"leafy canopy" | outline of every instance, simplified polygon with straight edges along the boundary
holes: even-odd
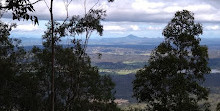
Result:
[[[206,100],[208,95],[208,90],[200,84],[205,80],[204,75],[209,73],[210,69],[208,66],[208,58],[207,47],[200,45],[200,39],[199,37],[202,33],[202,25],[194,22],[193,12],[185,10],[176,12],[174,17],[163,30],[163,35],[165,36],[165,40],[158,46],[153,50],[151,56],[149,60],[149,64],[142,69],[137,72],[136,78],[133,82],[134,95],[139,102],[146,102],[148,105],[148,109],[154,111],[179,111],[194,110],[198,110],[202,109],[202,107],[198,105],[198,102],[202,100]],[[209,105],[203,104],[203,109],[207,109],[204,107]]]
[[[59,35],[57,31],[54,37],[56,38],[55,51],[55,98],[55,110],[80,110],[84,111],[93,110],[119,110],[114,102],[113,103],[114,98],[114,94],[113,90],[114,88],[114,84],[109,76],[102,75],[104,76],[99,75],[98,70],[96,67],[91,66],[91,62],[89,56],[85,53],[79,40],[73,39],[71,46],[66,46],[58,45],[59,39]],[[41,91],[42,105],[44,110],[49,110],[48,100],[50,100],[50,96],[51,81],[50,83],[51,75],[50,76],[51,68],[51,47],[50,26],[50,22],[48,25],[48,31],[45,32],[44,39],[44,48],[42,49],[35,47],[32,50],[33,56],[32,58],[33,60],[31,64],[32,69],[28,72],[33,72],[33,75],[37,76],[39,83],[39,91]],[[55,27],[59,28],[59,23],[55,23]]]
[[[42,0],[38,0],[33,3],[32,4],[30,0],[5,0],[4,4],[3,5],[1,1],[0,6],[0,15],[3,14],[3,11],[10,11],[11,14],[12,12],[12,17],[14,21],[15,19],[20,20],[22,17],[25,20],[29,20],[29,19],[35,23],[36,24],[38,24],[38,18],[35,16],[33,16],[28,13],[33,12],[35,11],[33,5],[34,4]]]
[[[34,77],[26,73],[21,73],[24,69],[24,65],[26,54],[25,50],[20,46],[20,40],[16,39],[9,38],[12,27],[15,27],[15,24],[10,25],[6,24],[1,21],[0,22],[0,90],[0,110],[13,110],[17,109],[24,110],[23,108],[25,104],[29,107],[29,111],[30,110],[34,110],[30,108],[31,107],[37,106],[32,102],[39,99],[34,97],[32,94],[35,94],[36,86],[35,81],[30,77]]]

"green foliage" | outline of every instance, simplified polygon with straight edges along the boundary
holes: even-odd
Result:
[[[0,108],[1,110],[12,109],[13,105],[12,103],[13,97],[10,93],[10,88],[15,84],[13,81],[14,77],[16,73],[16,72],[13,68],[16,64],[13,63],[16,61],[15,56],[13,53],[14,51],[14,47],[12,39],[9,39],[8,37],[10,34],[11,28],[12,27],[0,21],[0,57],[0,93],[0,99],[1,103],[0,104]]]
[[[5,4],[1,4],[0,2],[0,14],[1,16],[1,11],[11,11],[13,20],[18,19],[16,20],[20,20],[22,18],[25,20],[29,20],[29,19],[35,23],[36,24],[38,24],[38,20],[36,16],[29,15],[28,12],[33,12],[35,11],[33,5],[34,4],[38,2],[39,0],[34,3],[31,3],[30,0],[5,0]]]
[[[55,31],[54,35],[55,41],[55,65],[54,63],[55,71],[55,110],[79,110],[83,111],[94,110],[119,110],[114,102],[114,92],[113,90],[115,86],[110,77],[105,75],[104,76],[100,76],[96,67],[91,66],[91,62],[89,56],[83,51],[85,51],[82,47],[80,40],[73,39],[71,46],[65,47],[58,45],[60,40],[62,36],[60,29],[60,23],[54,22]],[[31,58],[29,63],[28,68],[26,68],[27,72],[31,74],[37,81],[37,94],[40,101],[36,101],[39,110],[50,110],[50,106],[51,94],[50,90],[51,88],[51,60],[52,56],[51,47],[52,47],[51,40],[51,25],[49,21],[48,25],[48,29],[43,37],[44,41],[43,45],[43,49],[35,47],[32,50],[30,54]]]
[[[220,103],[218,103],[216,109],[216,111],[220,111]]]
[[[48,24],[48,29],[43,37],[44,41],[44,48],[42,49],[34,47],[31,52],[26,52],[19,46],[19,41],[8,38],[12,27],[0,22],[1,35],[0,42],[1,48],[0,52],[1,56],[0,60],[1,84],[0,98],[2,102],[0,104],[0,110],[29,110],[33,111],[46,110],[50,110],[50,106],[51,92],[50,93],[51,85],[51,60],[52,56],[51,49],[51,23]],[[58,45],[61,37],[65,36],[59,23],[55,22],[55,29],[54,33],[55,43],[55,110],[79,110],[83,111],[94,110],[104,110],[115,111],[119,110],[114,102],[114,96],[115,92],[113,90],[115,85],[112,81],[110,77],[105,75],[100,76],[96,67],[92,67],[89,56],[85,53],[85,49],[82,46],[79,40],[74,39],[70,47],[63,47]],[[98,30],[98,32],[102,33],[102,26],[99,21],[90,25],[98,25],[93,27],[91,26],[89,30]],[[76,32],[79,34],[88,30],[83,28],[82,32]],[[83,21],[80,19],[82,21],[76,24],[83,24]],[[86,25],[81,27],[88,27]],[[18,43],[12,44],[17,41]],[[77,31],[75,29],[74,33]]]
[[[200,38],[198,37],[202,32],[202,26],[198,23],[194,23],[194,18],[192,13],[186,10],[176,12],[175,16],[168,24],[163,31],[163,35],[165,36],[165,41],[163,42],[153,51],[149,60],[149,64],[142,69],[137,72],[136,78],[133,82],[134,95],[139,102],[146,102],[148,105],[148,109],[154,111],[176,111],[197,110],[201,110],[202,108],[198,105],[198,101],[206,100],[208,96],[208,90],[204,87],[200,85],[204,80],[204,75],[210,72],[210,68],[207,66],[208,62],[208,58],[207,47],[200,45]],[[204,109],[208,108],[203,108]]]
[[[1,87],[0,96],[0,110],[29,110],[33,111],[46,110],[50,110],[51,90],[51,72],[52,68],[55,68],[55,110],[78,110],[82,111],[95,110],[93,111],[102,110],[116,111],[119,110],[114,102],[114,92],[113,90],[115,85],[109,76],[104,75],[100,76],[96,67],[92,67],[89,56],[85,53],[85,49],[80,42],[74,38],[70,47],[65,48],[59,45],[60,38],[69,34],[74,36],[78,34],[86,33],[86,39],[87,41],[91,33],[95,30],[102,36],[103,26],[99,23],[105,15],[105,11],[101,10],[95,10],[91,9],[83,18],[74,17],[67,23],[61,25],[55,21],[52,27],[50,22],[48,25],[48,29],[43,37],[45,41],[43,50],[34,46],[31,52],[27,53],[21,48],[19,46],[19,41],[10,39],[7,37],[10,35],[11,27],[0,22],[1,36],[0,41],[1,45],[0,56],[0,76],[1,82],[0,89]],[[37,17],[28,15],[28,12],[34,12],[33,3],[28,0],[6,0],[4,5],[0,4],[0,12],[11,10],[14,19],[20,20],[21,18],[34,21],[35,24],[38,23]],[[51,50],[52,45],[55,45],[55,63],[53,67],[51,60],[53,57]],[[56,41],[52,41],[51,31],[54,37]],[[18,41],[15,45],[12,43]],[[3,17],[1,12],[0,17]],[[88,43],[85,40],[85,45]],[[51,28],[54,26],[55,30]],[[111,3],[113,0],[109,0]]]
[[[90,63],[90,58],[83,51],[79,42],[75,42],[77,43],[72,47],[64,48],[61,46],[56,45],[55,50],[55,90],[56,94],[55,103],[55,109],[58,110],[86,110],[84,111],[91,110],[102,110],[106,109],[112,110],[109,108],[117,109],[115,103],[113,102],[114,98],[114,94],[112,91],[114,87],[114,84],[109,76],[100,76],[96,67],[92,67]],[[45,110],[47,110],[48,102],[50,95],[49,90],[50,92],[50,77],[51,79],[50,72],[51,57],[50,47],[45,47],[44,49],[40,49],[35,47],[32,51],[34,53],[32,66],[34,66],[32,69],[40,81],[39,81],[41,93],[41,97],[45,97],[42,103],[46,107]]]
[[[0,21],[0,73],[0,102],[0,110],[11,110],[15,109],[24,110],[34,110],[30,108],[34,106],[36,110],[37,106],[35,103],[38,99],[35,94],[36,89],[37,91],[36,82],[32,79],[33,76],[26,73],[22,73],[24,69],[24,65],[23,65],[26,53],[23,48],[19,46],[20,42],[19,40],[9,38],[10,33],[11,29],[16,25],[9,25],[4,23]]]
[[[60,35],[63,36],[69,35],[75,37],[75,35],[77,35],[85,33],[86,41],[85,39],[85,43],[86,45],[90,36],[93,31],[97,31],[99,35],[102,35],[103,31],[103,26],[100,21],[103,20],[106,15],[106,11],[101,9],[95,9],[97,10],[91,9],[86,15],[82,17],[80,16],[72,16],[72,18],[68,21],[59,26],[60,27],[54,30],[59,30]]]

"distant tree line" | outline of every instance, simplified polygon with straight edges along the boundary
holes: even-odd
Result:
[[[115,63],[109,62],[99,62],[101,63],[96,63],[94,64],[100,67],[98,68],[109,69],[121,69],[130,70],[139,68],[145,65],[147,63],[141,62],[140,62],[132,64],[127,64],[120,62]]]

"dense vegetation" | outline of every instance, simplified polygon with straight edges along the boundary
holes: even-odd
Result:
[[[25,52],[22,48],[17,45],[13,45],[13,40],[9,38],[11,27],[1,22],[1,71],[1,102],[0,106],[1,110],[11,110],[15,109],[20,110],[49,110],[50,91],[51,86],[50,79],[51,78],[50,73],[51,69],[50,64],[51,57],[49,36],[44,43],[44,48],[39,48],[35,47],[29,52]],[[72,43],[72,47],[65,48],[56,44],[55,51],[55,57],[56,62],[55,75],[55,90],[56,94],[55,103],[55,110],[69,110],[78,109],[87,111],[88,110],[118,110],[114,102],[114,84],[109,76],[100,76],[96,67],[92,67],[89,56],[85,53],[79,41],[77,41]]]
[[[207,47],[200,45],[200,40],[199,35],[202,34],[202,26],[198,23],[194,23],[194,18],[192,13],[186,10],[175,12],[175,17],[170,21],[163,31],[163,35],[165,36],[165,41],[160,44],[152,53],[147,66],[137,72],[136,77],[134,81],[134,95],[138,101],[147,103],[147,109],[153,111],[176,111],[197,110],[208,110],[209,104],[205,103],[202,107],[198,103],[199,101],[208,99],[208,89],[199,84],[205,80],[204,75],[209,73],[210,69],[208,66],[208,56]]]
[[[1,52],[0,55],[1,88],[0,95],[0,110],[29,110],[33,111],[64,110],[70,111],[71,110],[80,110],[84,111],[93,110],[95,111],[100,110],[119,110],[114,102],[114,84],[109,76],[104,75],[100,76],[96,67],[91,66],[90,57],[85,53],[86,43],[90,36],[86,36],[86,41],[84,42],[75,38],[75,34],[80,34],[84,32],[90,35],[91,32],[95,30],[101,35],[103,30],[103,28],[100,22],[105,15],[105,11],[101,10],[102,9],[96,10],[90,9],[85,17],[73,16],[68,22],[66,21],[62,24],[54,21],[52,9],[53,1],[51,1],[51,8],[50,10],[52,17],[51,21],[47,24],[48,28],[43,36],[43,48],[33,47],[31,51],[26,51],[21,47],[19,46],[20,40],[9,38],[11,29],[17,25],[9,25],[0,21],[1,36],[0,43]],[[0,12],[4,11],[11,10],[13,15],[13,19],[18,19],[22,18],[28,20],[30,19],[36,23],[38,23],[37,18],[28,15],[28,11],[34,11],[31,1],[22,1],[6,1],[5,5],[0,4],[1,8]],[[71,46],[65,47],[58,45],[61,40],[60,38],[69,35],[73,35]],[[2,17],[2,13],[0,13],[0,18]],[[113,0],[109,0],[110,3]]]

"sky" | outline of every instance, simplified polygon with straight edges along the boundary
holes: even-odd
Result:
[[[104,27],[104,32],[102,37],[98,36],[99,35],[94,31],[91,38],[108,38],[123,37],[132,34],[141,37],[149,37],[153,38],[158,37],[163,37],[162,32],[164,28],[173,17],[176,11],[180,11],[184,9],[188,10],[194,13],[195,21],[201,23],[203,26],[203,34],[199,37],[206,38],[220,38],[220,0],[116,0],[112,3],[108,3],[107,0],[73,0],[69,6],[68,11],[70,16],[77,15],[81,15],[85,13],[85,9],[87,11],[96,4],[94,8],[99,9],[104,9],[107,11],[107,15],[105,19],[102,23]],[[45,23],[46,24],[50,18],[48,9],[46,4],[50,4],[49,0],[45,0],[38,3],[34,5],[36,11],[32,14],[37,16],[39,20],[39,25],[33,25],[31,21],[14,21],[10,19],[11,15],[7,12],[2,19],[2,20],[8,23],[12,23],[14,22],[18,24],[17,28],[13,29],[11,36],[14,37],[32,37],[37,38],[41,37],[46,29]],[[62,21],[66,16],[66,12],[65,5],[69,0],[54,0],[54,12],[55,20]],[[4,3],[4,0],[1,1]]]

